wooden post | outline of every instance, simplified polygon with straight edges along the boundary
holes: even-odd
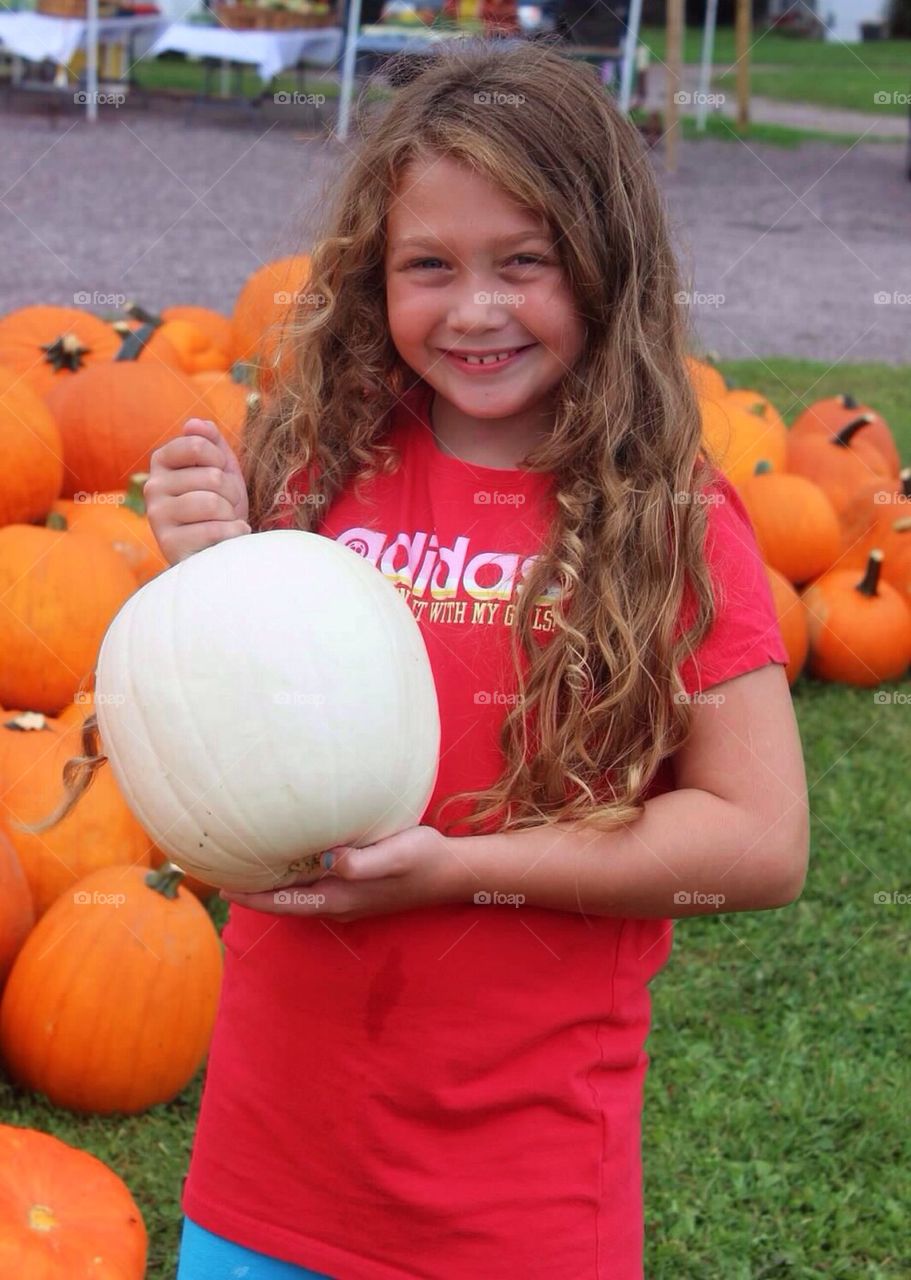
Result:
[[[665,147],[666,167],[669,172],[674,172],[676,168],[678,134],[680,129],[678,96],[680,92],[684,19],[684,0],[667,0],[666,48],[667,76],[667,118],[665,122]]]
[[[750,50],[752,26],[752,0],[737,0],[736,9],[736,30],[735,34],[737,66],[736,86],[737,98],[737,123],[739,127],[748,127],[750,116],[749,108],[750,98]]]

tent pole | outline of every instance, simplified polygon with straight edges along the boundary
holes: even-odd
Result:
[[[641,20],[642,0],[631,0],[624,45],[621,72],[621,83],[618,104],[621,111],[628,113],[631,99],[632,85]]]
[[[668,172],[676,171],[679,124],[679,100],[681,76],[684,5],[684,0],[667,0],[666,53],[668,71],[667,80],[667,116],[665,132],[665,159]]]
[[[717,0],[707,0],[702,49],[696,117],[698,132],[705,132],[708,107],[707,98],[709,94],[714,41],[717,18]]]
[[[97,119],[98,95],[98,0],[88,0],[86,18],[86,58],[85,62],[86,80],[86,119],[94,123]]]
[[[349,0],[346,37],[344,51],[337,129],[338,136],[342,141],[347,140],[351,97],[353,91],[356,48],[360,26],[361,0]]]

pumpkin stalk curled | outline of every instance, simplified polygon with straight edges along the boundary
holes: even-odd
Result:
[[[872,416],[868,414],[863,414],[847,424],[832,436],[832,443],[838,446],[847,448],[850,444],[855,434],[863,427],[870,424],[873,420]]]
[[[46,354],[46,359],[53,367],[56,372],[65,369],[75,372],[79,370],[84,363],[82,357],[91,351],[90,347],[83,346],[77,336],[71,333],[64,333],[51,343],[41,344],[41,348]]]
[[[66,794],[53,811],[34,823],[23,823],[16,819],[9,819],[15,827],[31,834],[38,834],[56,825],[68,815],[80,798],[90,787],[98,769],[108,757],[100,751],[100,737],[97,721],[97,714],[93,711],[82,723],[82,755],[75,756],[66,761],[63,768],[63,781]]]

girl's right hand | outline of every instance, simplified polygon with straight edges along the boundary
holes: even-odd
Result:
[[[230,446],[212,422],[193,418],[184,423],[181,436],[170,440],[151,454],[149,478],[144,487],[147,515],[162,553],[172,566],[194,553],[228,538],[250,533],[248,498],[240,466]]]

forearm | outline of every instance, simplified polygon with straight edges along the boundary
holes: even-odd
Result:
[[[634,823],[605,832],[566,823],[522,831],[456,839],[453,850],[459,859],[463,896],[471,901],[477,893],[516,895],[522,904],[588,914],[643,918],[680,917],[778,907],[799,896],[805,866],[806,842],[791,820],[783,818],[779,829],[757,830],[756,820],[748,812],[706,791],[683,788],[646,801],[644,814]]]

